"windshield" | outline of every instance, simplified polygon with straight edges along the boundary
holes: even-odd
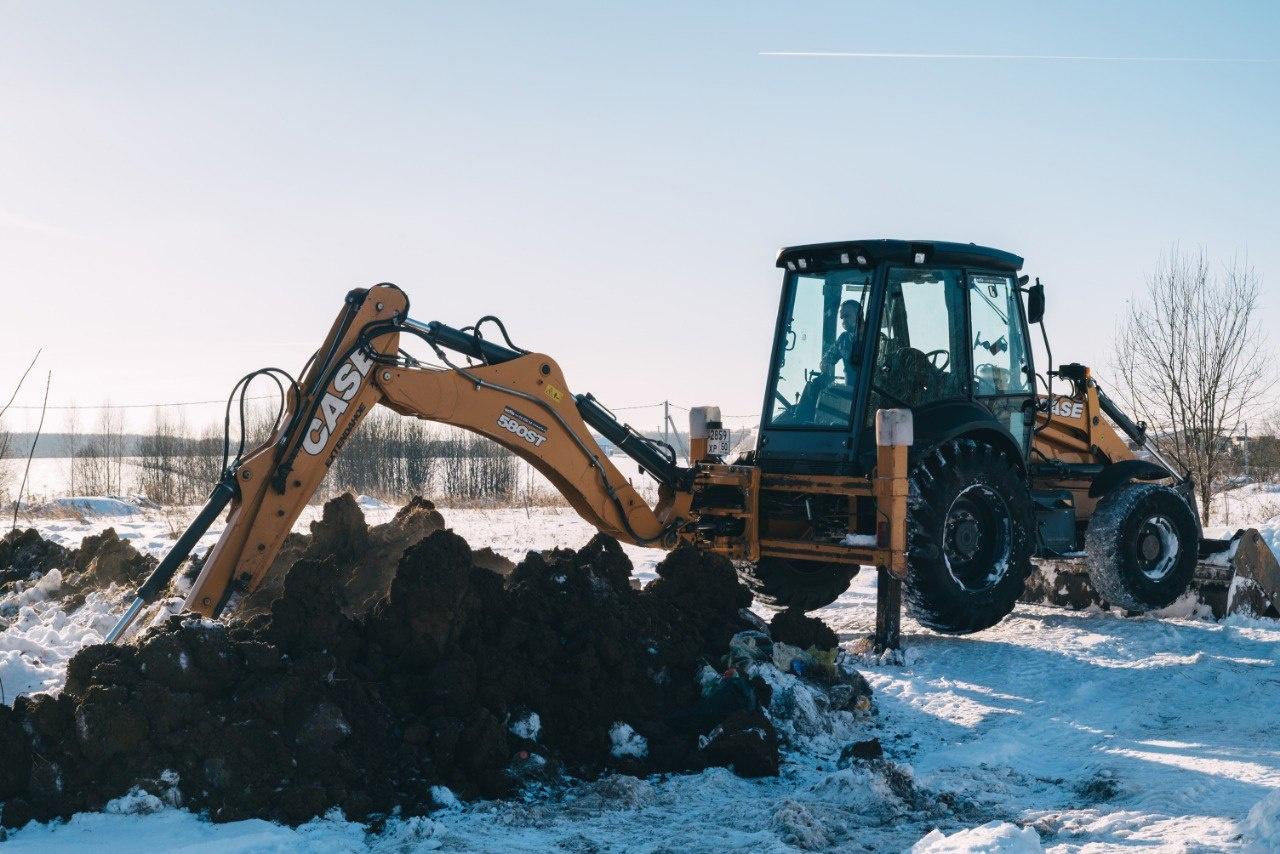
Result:
[[[848,426],[862,357],[871,273],[859,270],[837,270],[821,274],[793,274],[789,276],[787,295],[775,359],[776,371],[770,392],[771,424],[777,426]]]

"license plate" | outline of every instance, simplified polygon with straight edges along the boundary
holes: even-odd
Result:
[[[708,444],[708,453],[713,456],[720,457],[726,457],[730,452],[730,431],[726,429],[710,429],[707,434]]]

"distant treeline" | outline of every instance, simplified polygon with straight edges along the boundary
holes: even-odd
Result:
[[[101,437],[93,433],[53,433],[45,432],[40,435],[34,454],[34,458],[64,458],[71,457],[76,449]],[[31,443],[36,434],[32,432],[15,432],[7,434],[8,440],[7,445],[0,449],[0,458],[26,458],[31,448]],[[146,437],[145,434],[129,433],[119,437],[124,443],[128,456],[134,455]],[[199,439],[188,439],[195,444]]]
[[[378,410],[366,419],[348,441],[329,472],[319,497],[347,490],[396,500],[415,493],[462,501],[510,500],[519,488],[519,459],[495,443],[459,430],[443,430],[413,419]],[[222,430],[210,428],[193,437],[182,423],[157,413],[151,432],[126,434],[116,428],[119,422],[102,418],[95,433],[42,435],[38,456],[67,458],[70,462],[62,491],[68,495],[120,495],[137,493],[161,505],[199,504],[219,477],[222,464]],[[270,435],[271,417],[255,412],[250,419],[247,448],[256,447]],[[11,436],[9,450],[29,448],[31,437]],[[240,434],[233,436],[233,454]]]
[[[521,483],[521,461],[501,446],[482,437],[377,409],[348,440],[317,495],[321,498],[345,490],[395,500],[415,493],[461,502],[506,501],[521,493],[522,501],[543,500],[550,496],[534,496],[532,483]],[[39,437],[35,457],[68,459],[65,480],[58,490],[65,495],[141,495],[161,505],[186,505],[202,502],[222,472],[222,425],[193,432],[184,421],[157,409],[149,433],[125,432],[120,412],[103,409],[93,423],[93,432],[44,433]],[[259,446],[272,432],[274,412],[258,409],[249,412],[246,449]],[[17,433],[0,436],[0,456],[25,457],[35,434]],[[671,433],[669,439],[682,464],[688,447],[687,433]],[[644,431],[649,438],[663,439],[660,431]],[[606,453],[616,450],[596,435]],[[232,454],[239,439],[238,426],[234,432]],[[0,496],[14,484],[0,483]],[[734,430],[735,443],[747,432]]]

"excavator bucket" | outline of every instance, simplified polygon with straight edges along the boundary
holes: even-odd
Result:
[[[1189,590],[1194,594],[1198,604],[1216,619],[1232,614],[1280,619],[1280,563],[1257,529],[1241,529],[1228,539],[1205,539],[1201,541],[1197,565]],[[1021,601],[1075,609],[1106,605],[1090,583],[1084,553],[1078,553],[1057,558],[1035,560],[1033,572],[1028,578]]]

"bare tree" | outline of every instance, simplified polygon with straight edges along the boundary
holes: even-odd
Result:
[[[154,410],[152,430],[139,439],[137,489],[150,500],[162,505],[191,504],[187,481],[183,477],[183,468],[180,461],[192,451],[192,443],[187,439],[185,425],[181,417],[171,417],[161,406]]]
[[[79,411],[73,400],[67,407],[64,414],[64,424],[63,428],[71,444],[68,450],[68,456],[64,463],[64,494],[70,496],[78,495],[82,493],[78,476],[80,468],[76,457],[77,447],[74,443],[79,432]]]
[[[1280,479],[1280,411],[1272,413],[1261,422],[1258,429],[1250,431],[1253,435],[1247,438],[1247,452],[1250,456],[1249,463],[1249,472],[1256,480],[1264,482],[1274,482]]]
[[[1229,438],[1255,410],[1274,381],[1268,370],[1263,334],[1256,317],[1261,279],[1247,262],[1236,257],[1216,274],[1203,250],[1187,255],[1175,246],[1151,275],[1141,299],[1131,302],[1114,341],[1113,359],[1123,394],[1137,415],[1152,427],[1151,435],[1159,450],[1186,468],[1196,482],[1202,520],[1208,522],[1212,499],[1230,453]]]
[[[125,441],[123,412],[107,403],[100,409],[95,433],[74,452],[72,462],[73,482],[88,495],[121,495],[124,491],[124,473]]]
[[[179,472],[179,490],[182,496],[180,503],[200,503],[206,498],[213,486],[221,478],[223,425],[206,425],[196,437],[190,439],[187,452],[176,461]]]
[[[329,479],[337,488],[392,499],[402,499],[410,495],[429,492],[434,482],[434,462],[439,441],[424,422],[380,409],[370,414],[352,435],[335,462]]]
[[[9,470],[5,461],[9,456],[11,441],[11,434],[4,426],[3,421],[0,421],[0,502],[7,501],[9,482],[11,478]]]
[[[0,418],[0,502],[7,501],[10,482],[12,478],[6,461],[9,457],[12,443],[12,435],[5,427],[4,422]]]
[[[441,473],[441,492],[444,497],[468,502],[479,501],[509,501],[515,497],[519,473],[518,458],[497,443],[478,435],[456,429],[440,443],[439,450]]]
[[[7,401],[0,409],[0,462],[9,457],[12,441],[12,434],[4,427],[3,418],[19,392],[31,370],[42,352],[42,347],[36,353],[20,377]],[[6,496],[9,478],[9,472],[2,462],[0,464],[0,496]]]
[[[40,418],[27,457],[19,490],[14,502],[11,531],[16,530],[18,518],[23,498],[28,482],[31,463],[42,432],[45,416],[47,410],[49,391],[51,384],[51,371],[47,373],[45,390],[42,402]]]

